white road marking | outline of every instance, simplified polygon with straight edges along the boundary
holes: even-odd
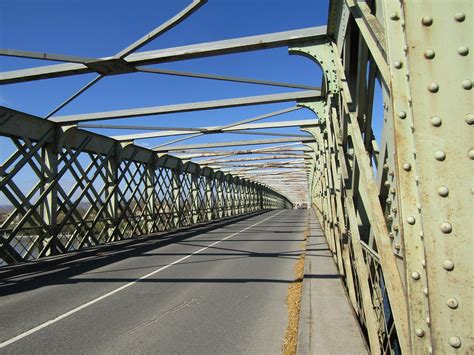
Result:
[[[284,210],[277,213],[238,232],[232,234],[192,253],[158,269],[153,271],[103,295],[73,309],[57,317],[39,325],[4,342],[0,343],[0,348],[3,348],[13,343],[55,323],[86,308],[135,284],[154,275],[195,255],[200,253],[205,250],[214,246],[221,242],[237,235],[266,221],[284,212]]]

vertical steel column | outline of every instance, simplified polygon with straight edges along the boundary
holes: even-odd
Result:
[[[43,239],[40,244],[37,244],[41,256],[46,256],[54,254],[57,252],[56,244],[57,232],[56,232],[58,220],[58,187],[56,179],[58,171],[58,141],[58,130],[55,130],[53,141],[44,145],[42,149],[42,157],[44,162],[44,166],[42,169],[42,178],[41,193],[49,189],[49,191],[42,204],[40,210],[44,223],[50,228],[47,238]]]
[[[172,228],[177,228],[181,226],[182,222],[182,215],[181,217],[183,207],[181,201],[182,196],[181,195],[181,181],[180,177],[181,173],[178,169],[172,169],[172,182],[171,186],[172,190],[172,195],[173,203],[171,211],[172,213]]]
[[[118,141],[115,145],[115,153],[109,157],[107,161],[106,182],[106,198],[107,204],[106,208],[108,217],[107,225],[108,223],[107,234],[107,242],[115,240],[117,228],[115,227],[121,222],[117,220],[118,216],[118,172],[120,164],[121,150],[123,149]]]
[[[157,218],[157,208],[156,203],[157,199],[156,192],[156,184],[157,184],[155,171],[157,167],[157,162],[156,155],[152,155],[152,156],[146,166],[145,176],[145,205],[146,213],[144,214],[146,226],[147,233],[152,233],[156,231],[156,226],[158,225]]]
[[[410,307],[410,335],[413,353],[468,353],[472,348],[472,249],[472,187],[467,182],[473,174],[472,161],[474,157],[472,134],[473,115],[472,76],[473,16],[472,1],[429,2],[425,1],[401,3],[386,1],[384,7],[389,61],[392,83],[393,118],[396,141],[397,172],[399,179],[399,201],[405,248],[407,281],[409,292],[408,296]]]

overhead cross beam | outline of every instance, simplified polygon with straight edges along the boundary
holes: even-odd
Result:
[[[138,66],[162,63],[241,52],[286,46],[299,41],[313,39],[326,39],[326,26],[320,26],[296,30],[218,41],[164,49],[131,54],[122,59],[118,59],[114,56],[101,58],[94,62],[61,64],[4,72],[0,74],[0,84],[8,84],[50,78],[54,78],[96,72],[107,75],[118,74],[128,72]],[[17,57],[22,53],[17,52]],[[9,54],[6,50],[3,54]],[[23,53],[25,57],[29,53]],[[48,56],[44,52],[43,56]],[[49,58],[54,57],[50,54]]]
[[[280,143],[291,142],[312,143],[316,141],[312,138],[280,138],[278,139],[252,140],[234,141],[226,142],[204,143],[200,143],[187,145],[175,146],[169,146],[160,148],[152,149],[158,152],[165,152],[185,150],[204,148],[209,148],[230,147],[237,146],[254,145],[258,145]]]
[[[225,99],[202,102],[198,102],[181,104],[130,109],[72,115],[51,117],[51,121],[61,123],[67,123],[111,119],[134,117],[194,111],[242,106],[295,101],[305,99],[318,99],[322,92],[315,90],[307,90],[288,93],[264,95],[229,99]]]

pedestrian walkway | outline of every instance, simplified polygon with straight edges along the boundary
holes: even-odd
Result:
[[[321,228],[313,210],[310,210],[309,231],[307,241],[305,261],[305,272],[303,284],[299,329],[298,354],[368,354],[364,339],[345,292],[335,264]]]

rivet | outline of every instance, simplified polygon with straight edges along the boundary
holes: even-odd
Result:
[[[434,93],[438,92],[439,88],[439,85],[437,83],[433,82],[428,85],[428,90],[433,93]]]
[[[454,15],[454,19],[458,22],[463,22],[465,19],[465,14],[463,12],[459,12]]]
[[[415,224],[415,218],[413,216],[409,216],[408,218],[407,216],[407,223],[409,223],[411,225]]]
[[[436,151],[434,154],[435,159],[439,161],[444,161],[446,157],[446,155],[444,151]]]
[[[472,81],[468,79],[462,81],[462,86],[465,90],[469,90],[472,89]]]
[[[428,296],[428,290],[425,286],[425,288],[423,288],[423,294],[426,296]]]
[[[390,188],[390,192],[391,194],[395,194],[396,190],[395,192],[395,188],[391,187],[393,188]]]
[[[468,153],[468,157],[472,160],[474,160],[474,151],[472,148]]]
[[[387,218],[387,220],[392,221],[393,220],[393,216],[391,215],[390,214]]]
[[[427,16],[426,16],[422,18],[422,24],[425,26],[431,26],[433,22],[433,19],[431,17]]]
[[[411,169],[411,165],[408,163],[404,163],[403,166],[402,166],[405,171],[410,171]]]
[[[452,271],[454,268],[454,264],[452,260],[447,259],[445,260],[444,260],[442,264],[444,269],[448,271]]]
[[[394,176],[394,172],[395,171],[391,170],[390,169],[389,174],[392,178]]]
[[[391,203],[391,200],[389,196],[386,200],[386,203],[389,204]]]
[[[423,329],[420,328],[416,328],[415,330],[415,334],[419,337],[423,337],[425,333]]]
[[[397,61],[394,63],[394,67],[397,69],[401,69],[403,65],[401,61]]]
[[[431,118],[431,122],[432,126],[437,127],[441,126],[442,121],[440,117],[435,116]]]
[[[399,227],[398,229],[398,225],[395,225],[391,228],[395,231],[398,231]]]
[[[394,20],[395,21],[399,19],[399,17],[397,13],[396,12],[392,12],[390,15],[390,19]]]
[[[474,124],[474,114],[470,114],[470,113],[465,115],[465,120],[468,125],[470,125]]]
[[[400,245],[399,244],[395,244],[394,247],[396,250],[400,250]]]
[[[388,180],[384,182],[385,187],[386,186],[390,186],[390,182]]]
[[[404,111],[400,111],[398,114],[398,116],[399,118],[404,119],[406,118],[406,112]]]
[[[417,280],[421,279],[420,278],[420,274],[417,272],[415,271],[411,273],[411,275],[412,279]]]
[[[422,230],[421,232],[420,230],[419,235],[422,239],[424,235],[423,231]]]
[[[449,308],[453,309],[457,309],[458,307],[458,301],[454,298],[450,298],[448,299],[447,299],[446,303]]]
[[[397,207],[393,206],[395,207],[392,207],[392,212],[396,213],[397,211]]]
[[[437,191],[439,195],[443,197],[447,197],[449,193],[449,189],[446,186],[442,185],[438,187]]]
[[[461,346],[461,342],[460,338],[456,336],[453,336],[449,338],[449,343],[452,347],[457,348],[459,348]]]
[[[392,238],[393,240],[394,236],[393,232],[389,232],[389,233],[388,235],[391,240]]]
[[[421,262],[423,267],[426,267],[426,261],[424,258]]]
[[[425,318],[425,321],[427,325],[430,325],[430,317],[429,316]]]
[[[427,59],[433,59],[435,56],[435,51],[431,49],[427,49],[424,53],[424,57]]]
[[[464,46],[459,46],[457,50],[458,54],[462,56],[466,56],[469,52],[469,51],[468,47]]]
[[[428,346],[428,353],[432,354],[433,352],[432,346]]]
[[[452,229],[452,228],[451,224],[447,222],[443,222],[442,224],[441,222],[440,228],[443,233],[447,234],[451,233]]]

